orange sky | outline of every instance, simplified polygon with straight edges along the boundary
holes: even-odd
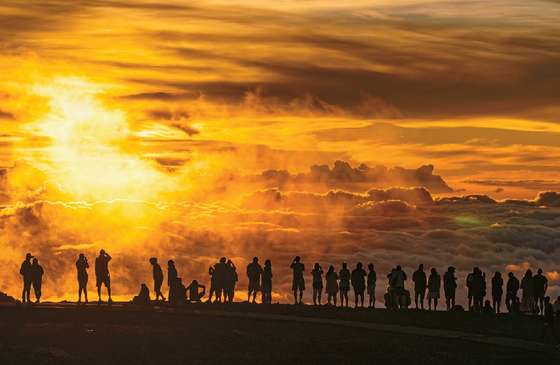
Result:
[[[89,205],[117,201],[176,204],[189,201],[189,213],[167,210],[165,221],[178,222],[222,209],[236,211],[249,199],[251,212],[260,210],[254,199],[256,189],[278,188],[282,192],[325,194],[332,188],[363,195],[370,189],[425,187],[434,199],[451,195],[484,194],[502,202],[506,199],[534,200],[539,191],[559,190],[560,120],[560,4],[556,1],[507,1],[481,2],[447,1],[271,1],[84,1],[46,0],[30,6],[28,1],[4,0],[0,6],[0,166],[7,171],[0,182],[0,204],[5,204],[4,217],[15,214],[17,204],[76,203],[103,215]],[[226,225],[234,232],[257,229],[244,218],[207,214],[215,220],[207,228]],[[261,229],[287,229],[290,235],[296,227],[260,216],[254,223]],[[15,250],[11,259],[18,261],[29,247],[14,249],[5,226],[3,245]],[[127,228],[155,224],[151,211],[147,222],[127,221]],[[539,256],[532,253],[518,253],[516,265]],[[127,239],[131,244],[147,238],[136,229]],[[199,269],[221,254],[214,248]],[[327,165],[334,171],[311,170],[313,166]],[[362,164],[376,171],[359,169]],[[109,215],[121,219],[122,212]],[[63,230],[64,221],[54,225]],[[111,233],[118,236],[122,226]]]

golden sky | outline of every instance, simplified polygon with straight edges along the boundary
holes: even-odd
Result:
[[[290,263],[296,247],[286,242],[340,242],[334,252],[369,261],[373,248],[401,252],[392,242],[443,239],[466,245],[474,228],[486,253],[505,245],[509,262],[488,261],[488,271],[516,265],[548,263],[557,230],[551,222],[544,249],[531,246],[532,232],[517,244],[513,233],[494,236],[485,229],[505,229],[501,218],[526,228],[535,223],[535,206],[547,206],[552,221],[557,220],[554,195],[537,196],[538,192],[559,190],[560,123],[560,1],[352,1],[123,1],[2,1],[0,5],[0,168],[0,204],[4,204],[1,243],[14,263],[39,244],[43,256],[73,258],[79,248],[137,247],[165,252],[161,247],[180,247],[190,265],[194,259],[200,272],[224,252],[242,262],[252,258],[257,235],[283,253],[276,255]],[[358,217],[413,215],[415,223],[387,222],[372,218],[350,223],[343,218],[350,211]],[[48,231],[49,242],[26,230],[31,224],[26,214],[37,215]],[[195,258],[187,236],[216,235]],[[484,201],[512,215],[498,218],[483,207],[475,213],[469,203]],[[457,249],[448,256],[465,255],[464,271],[478,258],[493,255]],[[430,199],[411,197],[407,188],[423,187]],[[16,275],[0,289],[13,292],[20,278]],[[480,219],[465,226],[453,217],[466,215]],[[311,246],[315,261],[332,251]],[[398,187],[407,191],[382,194],[368,190]],[[50,295],[61,299],[74,290],[69,286]],[[427,202],[437,205],[431,215],[417,206]],[[334,232],[316,232],[325,219]],[[442,229],[456,234],[466,229],[463,236],[441,236]],[[126,294],[136,291],[136,281],[126,284]],[[79,228],[84,211],[89,212],[88,224]],[[383,205],[388,199],[402,202],[403,206]],[[465,194],[483,194],[477,198],[460,200]],[[533,223],[520,223],[514,216],[519,214]],[[25,232],[33,237],[14,242]],[[334,188],[346,196],[328,195]],[[91,232],[101,229],[100,236],[92,239]],[[418,258],[410,257],[410,266],[415,267]],[[286,299],[285,289],[276,295]],[[195,234],[185,227],[197,226]]]

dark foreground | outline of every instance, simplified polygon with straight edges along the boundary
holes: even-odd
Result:
[[[553,346],[551,337],[546,337],[547,345],[539,346],[535,343],[541,332],[540,318],[527,316],[490,315],[486,316],[467,313],[422,312],[418,311],[393,312],[382,309],[347,309],[324,307],[277,305],[268,306],[233,303],[228,305],[212,304],[192,304],[181,308],[155,307],[140,307],[127,304],[78,306],[74,304],[47,304],[25,307],[12,304],[0,306],[0,364],[315,364],[510,364],[514,363],[541,364],[556,364],[560,362],[560,350]],[[501,338],[506,344],[499,345],[488,343],[494,338]],[[459,339],[445,331],[467,334]],[[410,334],[409,328],[416,329]]]

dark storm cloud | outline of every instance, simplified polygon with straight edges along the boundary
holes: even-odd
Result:
[[[10,120],[14,120],[15,118],[13,114],[11,113],[0,110],[0,119]]]

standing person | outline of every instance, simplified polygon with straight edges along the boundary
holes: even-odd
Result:
[[[355,295],[355,308],[357,308],[360,299],[361,307],[365,306],[364,305],[364,295],[366,284],[366,279],[367,275],[366,271],[362,267],[362,263],[358,262],[355,269],[353,270],[351,275],[352,283]]]
[[[322,277],[323,271],[319,263],[315,263],[313,270],[311,272],[313,279],[313,301],[314,305],[317,305],[317,300],[319,305],[321,305],[321,300],[323,285]]]
[[[469,311],[473,311],[474,307],[473,306],[473,296],[474,298],[473,291],[473,283],[475,275],[475,274],[479,269],[478,267],[474,267],[472,273],[468,274],[466,280],[466,284],[468,291],[468,305]]]
[[[265,304],[271,304],[272,279],[273,275],[271,269],[271,261],[267,258],[264,265],[262,277],[262,284],[261,288],[262,294],[262,302]]]
[[[440,297],[441,280],[441,276],[437,272],[436,268],[432,267],[430,270],[431,273],[428,279],[428,309],[431,310],[431,303],[433,298],[434,304],[434,311],[437,310],[438,300]]]
[[[421,263],[418,268],[413,274],[412,279],[415,285],[415,295],[414,299],[416,308],[418,309],[418,301],[420,298],[421,309],[424,309],[424,305],[423,303],[427,286],[427,280],[425,272],[423,270],[423,264]]]
[[[533,292],[534,302],[533,306],[537,311],[539,313],[544,315],[544,300],[545,296],[548,286],[548,280],[546,276],[542,275],[542,269],[538,269],[537,274],[533,278]],[[538,303],[540,300],[540,308]]]
[[[331,305],[331,299],[333,299],[334,304],[335,308],[337,303],[338,285],[338,275],[334,270],[334,266],[331,265],[325,276],[326,282],[326,292],[328,296],[328,305]]]
[[[222,293],[224,298],[224,303],[226,300],[227,284],[228,274],[230,271],[230,267],[227,265],[225,257],[221,257],[219,261],[215,266],[213,275],[215,290],[216,301],[221,302],[222,300]],[[260,277],[259,280],[260,283]]]
[[[492,295],[493,303],[492,307],[494,313],[500,313],[501,298],[503,293],[503,279],[501,273],[497,271],[494,275],[492,279]]]
[[[161,287],[163,283],[164,277],[163,272],[160,265],[158,264],[157,259],[158,258],[152,257],[149,261],[153,267],[154,292],[156,293],[156,302],[161,296],[161,298],[164,302],[166,298],[164,296],[161,292]]]
[[[390,281],[392,290],[394,291],[395,307],[406,308],[407,303],[406,302],[406,291],[404,287],[407,279],[406,273],[402,269],[401,265],[397,265],[396,269],[393,269],[390,275]]]
[[[486,274],[481,271],[478,267],[473,276],[472,289],[474,304],[474,311],[481,313],[483,308],[484,298],[486,294]]]
[[[106,253],[104,249],[101,249],[99,257],[96,258],[95,266],[97,293],[98,291],[99,302],[102,302],[101,297],[101,285],[103,284],[106,286],[108,294],[108,302],[111,303],[113,302],[111,296],[110,276],[108,268],[108,264],[112,259],[110,255]]]
[[[448,271],[444,274],[443,278],[444,286],[444,292],[446,300],[446,310],[450,311],[449,310],[455,306],[455,297],[457,285],[456,280],[458,279],[454,276],[455,268],[451,266],[448,267]]]
[[[263,270],[262,266],[258,262],[258,258],[254,257],[252,262],[247,265],[246,273],[248,277],[249,281],[248,288],[248,302],[251,301],[251,295],[253,296],[252,303],[256,303],[256,296],[260,289],[260,281]],[[224,296],[224,302],[225,300],[225,294]]]
[[[26,258],[22,263],[20,269],[20,273],[23,277],[24,285],[22,293],[22,302],[30,302],[30,295],[32,280],[32,265],[31,260],[34,256],[31,255],[31,253],[27,253]]]
[[[177,299],[177,294],[178,274],[173,260],[168,260],[168,285],[169,289],[168,296],[168,301],[171,303]]]
[[[374,264],[369,262],[368,266],[369,272],[367,276],[367,292],[369,296],[369,307],[374,309],[376,300],[375,296],[376,280],[377,280],[376,273],[374,270]]]
[[[41,289],[42,287],[42,276],[44,275],[44,271],[43,267],[38,264],[38,259],[34,257],[32,267],[32,282],[36,298],[36,303],[39,303],[42,293]]]
[[[516,278],[512,272],[508,272],[508,280],[506,290],[506,306],[508,310],[510,313],[512,309],[512,305],[515,301],[517,297],[517,293],[520,287],[520,283],[518,279]]]
[[[350,272],[347,268],[347,263],[343,261],[342,265],[342,269],[340,270],[338,275],[340,280],[339,285],[341,303],[341,307],[344,307],[345,300],[346,302],[346,307],[348,307],[348,292],[350,289],[350,280],[351,276]]]
[[[294,293],[295,304],[303,304],[302,300],[303,292],[305,289],[305,283],[303,275],[305,271],[304,265],[299,261],[301,260],[299,256],[296,256],[290,267],[293,271],[293,282],[292,289]],[[297,294],[299,289],[299,301],[298,303]]]
[[[538,343],[539,345],[543,345],[545,332],[548,327],[551,331],[555,339],[557,347],[560,347],[560,341],[555,331],[554,309],[551,303],[550,305],[550,297],[546,296],[544,300],[543,307],[544,305],[544,321],[542,333],[540,341]]]
[[[529,268],[523,277],[521,281],[520,288],[522,289],[521,310],[523,313],[533,314],[533,306],[534,302],[533,293],[533,287],[532,272]]]
[[[81,303],[81,296],[83,291],[85,303],[88,303],[87,293],[87,289],[88,275],[87,270],[89,266],[87,259],[83,253],[80,253],[77,261],[76,262],[77,273],[77,277],[79,285],[79,296],[78,303]]]
[[[211,276],[211,283],[209,293],[209,297],[207,301],[205,302],[211,303],[213,295],[216,293],[216,282],[214,274],[217,263],[213,266],[209,266],[208,274]]]
[[[224,297],[224,301],[231,302],[233,301],[235,289],[236,282],[238,281],[238,275],[236,271],[236,268],[232,261],[228,259],[226,263],[227,267],[225,285],[224,290],[225,294]],[[266,266],[266,261],[265,264]]]

